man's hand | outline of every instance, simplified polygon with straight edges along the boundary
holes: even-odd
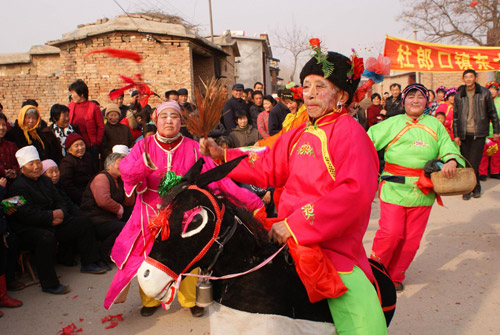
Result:
[[[224,160],[224,150],[215,143],[215,142],[212,138],[208,138],[206,139],[202,137],[199,142],[199,149],[201,154],[207,156],[212,157],[210,158],[215,159]]]
[[[289,230],[286,225],[285,221],[280,221],[275,223],[274,223],[271,229],[268,234],[270,240],[274,240],[280,244],[282,244],[286,243],[287,239],[291,237],[292,236]]]
[[[447,162],[447,163],[443,165],[442,169],[443,175],[447,178],[452,178],[454,177],[456,172],[457,163],[455,160],[451,160]]]
[[[64,218],[64,214],[62,210],[60,209],[58,209],[53,211],[53,218],[52,225],[54,226],[58,225],[62,223]]]
[[[459,137],[455,137],[454,140],[455,143],[459,146],[461,146],[461,141]]]
[[[500,135],[498,134],[493,134],[492,139],[494,139],[492,140],[496,142],[500,139]]]
[[[0,186],[4,188],[6,188],[7,183],[7,179],[4,177],[0,177]]]
[[[13,169],[6,169],[5,172],[6,177],[11,179],[15,179],[17,175],[16,171]]]

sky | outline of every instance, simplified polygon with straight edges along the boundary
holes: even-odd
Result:
[[[413,39],[413,29],[406,29],[403,23],[395,20],[401,11],[400,0],[356,0],[352,1],[328,0],[310,0],[306,1],[290,0],[281,1],[263,0],[244,1],[234,0],[212,0],[212,7],[214,34],[220,34],[226,30],[244,30],[247,36],[263,33],[269,33],[271,46],[273,46],[273,33],[286,30],[295,24],[323,41],[322,45],[333,51],[349,55],[354,47],[360,56],[376,56],[383,51],[385,35]],[[62,34],[76,29],[79,24],[91,23],[101,18],[111,18],[124,13],[117,3],[127,12],[159,9],[165,12],[180,16],[191,23],[199,25],[201,35],[208,35],[210,31],[208,0],[63,0],[18,0],[4,2],[0,11],[0,53],[28,52],[31,46],[44,44],[48,41],[60,39]],[[273,48],[274,57],[281,59],[283,65],[291,59],[285,51]]]

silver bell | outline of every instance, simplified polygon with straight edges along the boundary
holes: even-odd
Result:
[[[206,307],[210,306],[213,302],[213,286],[211,282],[207,279],[202,279],[198,281],[196,288],[196,300],[195,302],[196,306],[201,307]]]

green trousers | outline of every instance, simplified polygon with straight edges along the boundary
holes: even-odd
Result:
[[[348,291],[338,298],[329,298],[328,302],[337,333],[340,335],[387,335],[386,321],[375,289],[361,269],[354,265],[352,273],[346,274],[339,274]]]

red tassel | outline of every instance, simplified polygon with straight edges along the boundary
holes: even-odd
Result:
[[[142,58],[139,53],[135,52],[136,51],[117,49],[107,48],[105,49],[95,50],[88,53],[84,56],[86,57],[92,54],[101,53],[106,53],[112,57],[119,58],[123,58],[132,60],[138,63],[142,62]]]
[[[369,79],[369,80],[365,82],[360,86],[359,86],[354,95],[353,100],[354,103],[360,102],[365,96],[367,92],[375,83],[372,79]]]

